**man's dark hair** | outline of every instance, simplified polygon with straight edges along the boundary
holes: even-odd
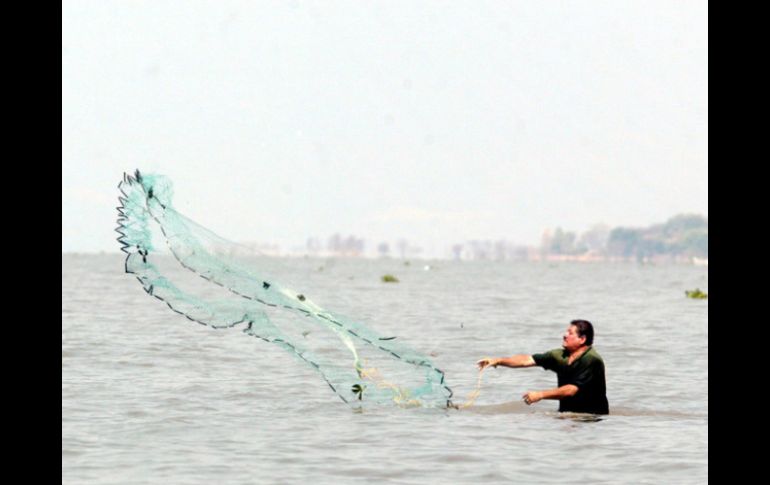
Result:
[[[585,345],[590,346],[593,342],[594,332],[593,325],[589,321],[585,320],[574,320],[570,322],[570,325],[574,325],[577,329],[577,333],[578,337],[586,337]]]

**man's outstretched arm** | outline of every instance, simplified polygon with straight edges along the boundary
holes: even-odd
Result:
[[[544,399],[554,399],[558,400],[567,397],[573,396],[578,392],[579,388],[572,384],[566,384],[566,385],[553,389],[542,391],[529,391],[522,396],[525,403],[529,405]]]
[[[514,355],[514,356],[498,358],[492,358],[488,357],[482,359],[477,362],[480,370],[488,366],[496,367],[500,365],[513,368],[526,367],[531,367],[536,365],[536,364],[532,356],[527,354]]]

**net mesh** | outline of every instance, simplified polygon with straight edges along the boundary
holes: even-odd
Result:
[[[452,391],[445,382],[444,373],[433,364],[429,358],[390,336],[382,336],[363,324],[321,308],[303,293],[282,285],[233,255],[239,254],[239,246],[222,238],[176,211],[172,204],[173,189],[169,179],[161,175],[142,174],[138,170],[132,175],[126,174],[118,186],[121,192],[117,233],[122,251],[126,253],[125,271],[135,276],[147,294],[165,303],[170,309],[192,321],[217,329],[239,327],[246,334],[278,346],[318,372],[332,390],[344,401],[351,404],[366,402],[393,403],[404,406],[452,407]]]

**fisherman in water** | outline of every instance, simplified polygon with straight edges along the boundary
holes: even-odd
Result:
[[[559,411],[598,414],[610,414],[606,392],[605,369],[603,360],[593,347],[594,330],[592,324],[585,320],[572,320],[563,337],[562,348],[534,355],[522,354],[498,358],[484,358],[476,362],[480,369],[490,366],[496,367],[499,365],[513,368],[539,366],[557,373],[558,381],[558,388],[541,391],[528,391],[521,397],[528,406],[543,399],[559,399]]]

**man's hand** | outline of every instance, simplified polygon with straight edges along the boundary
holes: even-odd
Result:
[[[543,399],[543,393],[538,391],[529,391],[522,396],[524,402],[528,405],[535,403]]]
[[[499,359],[493,358],[485,358],[478,361],[477,364],[479,368],[479,370],[483,370],[484,368],[488,366],[492,366],[496,368],[499,362]]]

